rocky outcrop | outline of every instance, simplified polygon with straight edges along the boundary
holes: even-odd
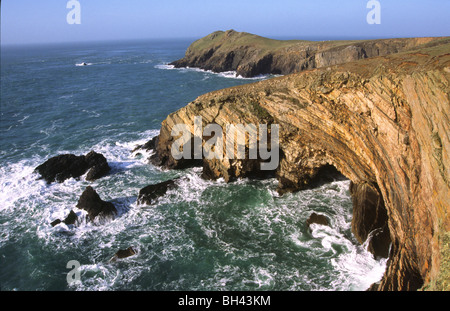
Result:
[[[183,108],[171,114],[163,121],[156,149],[158,163],[169,168],[179,168],[192,164],[193,160],[175,160],[171,154],[171,147],[175,139],[171,134],[173,126],[180,123],[187,124],[193,134],[193,117],[201,115],[203,124],[218,124],[224,128],[228,124],[279,124],[279,162],[275,173],[279,182],[278,190],[282,192],[305,189],[324,166],[332,165],[356,185],[366,185],[379,194],[378,199],[369,192],[367,196],[356,196],[357,200],[366,197],[359,205],[363,223],[367,223],[364,215],[375,215],[361,232],[361,242],[371,229],[388,229],[391,244],[387,270],[377,289],[382,290],[414,290],[441,277],[441,261],[449,255],[441,240],[450,229],[449,205],[450,199],[450,119],[449,87],[450,83],[450,45],[447,37],[412,51],[325,67],[205,94]],[[224,177],[227,181],[247,175],[259,167],[250,161],[260,163],[261,159],[249,161],[224,158],[203,161],[203,165],[209,169],[208,176],[213,178]],[[387,228],[382,221],[384,214],[376,208],[383,205],[387,213]],[[236,56],[228,61],[234,69]],[[212,59],[217,54],[213,51],[207,55]]]
[[[114,219],[117,214],[117,211],[113,203],[109,202],[103,201],[94,189],[89,185],[82,194],[78,201],[76,207],[82,210],[84,210],[88,213],[88,217],[90,221],[94,221],[97,217],[101,219]]]
[[[150,151],[155,149],[157,144],[158,136],[155,136],[144,144],[142,145],[138,145],[134,148],[132,152],[139,152],[139,150]]]
[[[311,224],[318,224],[326,226],[329,226],[329,222],[328,218],[324,215],[320,214],[312,213],[308,219],[307,218],[306,224],[309,230]]]
[[[72,210],[71,210],[67,217],[62,221],[59,219],[54,220],[56,221],[51,222],[51,226],[53,227],[61,223],[63,223],[67,225],[74,225],[78,219],[78,217],[74,211]]]
[[[40,174],[42,179],[46,180],[49,184],[56,181],[56,182],[61,183],[70,178],[79,178],[87,172],[86,180],[91,181],[98,179],[108,174],[110,170],[110,168],[105,157],[95,151],[91,151],[86,155],[77,156],[72,154],[65,154],[56,156],[51,158],[42,164],[38,166],[35,170]]]
[[[110,262],[116,262],[117,260],[127,258],[133,256],[137,254],[137,250],[133,247],[129,247],[129,248],[122,250],[117,251],[115,255],[110,259]]]
[[[155,203],[161,196],[165,195],[167,191],[176,188],[177,184],[176,186],[175,180],[169,180],[159,183],[150,185],[140,190],[137,201],[139,205],[140,204],[151,205]]]
[[[288,74],[310,69],[325,67],[377,56],[382,56],[400,52],[428,43],[439,41],[439,38],[416,38],[394,39],[334,41],[316,41],[294,40],[284,41],[270,39],[247,33],[229,30],[225,32],[218,31],[196,41],[187,49],[185,57],[170,64],[176,67],[195,67],[215,72],[236,71],[238,75],[245,77],[252,77],[265,74]]]

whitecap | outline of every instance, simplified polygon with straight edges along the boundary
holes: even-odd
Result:
[[[154,68],[158,69],[169,70],[176,69],[174,65],[164,64],[157,64],[159,65],[155,65]]]
[[[205,70],[200,68],[194,67],[185,67],[177,68],[173,65],[167,64],[158,64],[160,65],[156,65],[153,67],[157,69],[168,70],[178,70],[181,72],[190,72],[188,71],[199,72],[209,74],[217,75],[217,76],[229,79],[252,80],[263,80],[274,77],[280,76],[282,75],[274,75],[268,74],[260,75],[253,77],[244,77],[240,75],[238,75],[236,71],[215,72],[211,70]]]
[[[90,66],[94,64],[92,63],[88,63],[82,62],[84,63],[76,63],[75,66],[80,67],[86,66]]]
[[[89,116],[90,117],[97,118],[101,116],[101,114],[93,110],[93,111],[88,110],[84,109],[81,111],[84,112],[88,114]]]

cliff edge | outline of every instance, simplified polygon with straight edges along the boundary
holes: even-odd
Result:
[[[358,222],[352,226],[356,236],[363,241],[367,236],[367,231],[374,228],[387,235],[389,245],[387,269],[380,283],[372,285],[372,289],[385,290],[450,289],[448,274],[449,259],[450,203],[450,38],[434,39],[409,39],[422,42],[420,48],[408,48],[408,51],[341,64],[333,64],[263,81],[208,93],[168,116],[163,122],[156,146],[156,153],[152,160],[156,164],[175,169],[201,163],[205,178],[224,178],[228,181],[241,177],[257,175],[261,160],[205,159],[199,160],[173,159],[170,149],[175,138],[170,134],[175,124],[187,124],[193,134],[194,117],[201,116],[204,124],[217,124],[225,128],[227,124],[279,124],[280,163],[274,172],[279,182],[278,191],[282,193],[306,188],[323,168],[332,166],[352,181],[352,190]],[[213,65],[214,50],[210,58]],[[215,36],[226,36],[225,32]],[[207,137],[202,137],[203,144]]]
[[[170,63],[177,68],[184,67],[193,67],[216,72],[236,71],[241,77],[252,77],[267,74],[279,74],[284,75],[310,69],[319,68],[379,56],[383,56],[400,52],[425,44],[438,41],[443,38],[412,38],[364,40],[326,41],[287,40],[275,40],[244,32],[239,32],[232,30],[215,32],[192,43],[187,50],[184,58]]]

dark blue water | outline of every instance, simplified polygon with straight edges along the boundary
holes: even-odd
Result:
[[[193,69],[174,69],[166,64],[182,57],[191,40],[179,41],[142,41],[2,47],[1,57],[0,182],[0,286],[2,290],[361,290],[380,279],[385,267],[385,261],[375,261],[351,234],[351,202],[348,191],[349,181],[337,181],[315,189],[279,197],[276,193],[277,180],[253,181],[244,179],[230,184],[219,181],[205,181],[200,178],[201,170],[164,171],[147,163],[146,156],[132,153],[133,148],[156,135],[165,117],[206,92],[259,80],[236,78],[234,73],[216,74]],[[61,184],[45,185],[32,170],[50,157],[64,153],[85,154],[91,150],[104,154],[113,169],[108,176],[94,182],[71,179]],[[84,223],[78,226],[50,225],[50,221],[65,217],[75,206],[79,197],[87,185],[93,186],[102,199],[112,201],[120,212],[114,221],[102,224]],[[138,206],[135,201],[139,190],[146,185],[183,175],[176,190],[172,190],[154,206]],[[310,233],[304,223],[313,211],[325,214],[331,219],[331,227],[316,225]],[[66,263],[76,259],[81,265],[80,283],[68,284]],[[132,246],[139,252],[135,256],[113,263],[109,261],[116,251]]]

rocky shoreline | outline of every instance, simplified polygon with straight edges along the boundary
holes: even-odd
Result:
[[[292,40],[284,41],[265,38],[253,34],[229,30],[227,31],[218,31],[196,41],[187,49],[185,57],[169,64],[177,68],[190,67],[218,72],[236,71],[237,75],[247,78],[266,74],[283,75],[319,68],[336,65],[368,58],[393,54],[409,50],[427,44],[437,43],[444,38],[411,38],[363,40],[329,41],[314,42],[316,41]]]
[[[389,257],[387,269],[380,283],[372,285],[371,290],[408,290],[449,288],[448,282],[439,281],[446,272],[441,269],[441,262],[447,262],[450,255],[444,241],[450,229],[450,163],[449,159],[450,137],[450,102],[450,38],[427,38],[376,40],[360,42],[318,43],[307,48],[308,43],[283,43],[277,47],[277,42],[261,40],[256,36],[231,31],[214,33],[195,42],[188,50],[184,59],[171,63],[176,66],[191,66],[216,71],[236,70],[241,76],[252,76],[264,73],[294,74],[205,94],[167,117],[162,123],[160,134],[152,143],[156,147],[151,162],[174,170],[200,164],[212,179],[223,177],[227,181],[255,175],[254,160],[212,159],[194,160],[174,159],[171,154],[171,147],[174,141],[171,132],[175,124],[186,124],[192,128],[193,117],[201,116],[204,124],[217,124],[225,128],[227,124],[280,124],[280,164],[274,173],[279,181],[278,192],[283,193],[309,188],[324,167],[332,166],[353,182],[351,189],[354,206],[353,232],[361,243],[371,238],[369,249],[378,256]],[[304,48],[305,54],[294,48],[295,44]],[[243,47],[242,40],[253,43]],[[279,56],[286,61],[275,61]]]
[[[204,179],[224,178],[228,182],[244,177],[277,177],[279,194],[314,187],[319,179],[336,171],[350,180],[353,205],[352,231],[360,243],[367,243],[369,251],[377,257],[389,258],[386,271],[381,281],[371,286],[370,290],[450,289],[449,281],[445,277],[450,255],[447,243],[450,229],[450,164],[449,158],[450,134],[450,38],[422,38],[320,43],[302,42],[278,42],[251,35],[229,31],[214,33],[194,43],[188,50],[184,59],[174,62],[174,66],[191,66],[216,71],[236,70],[238,74],[246,77],[269,73],[287,74],[281,77],[204,94],[167,117],[162,123],[159,135],[133,151],[154,150],[150,160],[155,165],[171,169],[202,166]],[[224,128],[229,124],[279,124],[279,166],[271,172],[260,172],[259,165],[264,159],[194,159],[174,159],[171,149],[175,140],[171,133],[175,124],[186,124],[194,136],[193,119],[201,116],[203,124],[215,124]],[[89,182],[106,176],[111,170],[104,156],[93,151],[85,155],[60,155],[52,158],[35,169],[48,184],[84,176]],[[76,208],[86,211],[86,221],[114,219],[118,213],[113,203],[104,201],[89,185],[81,195]],[[168,180],[141,189],[137,197],[137,205],[151,205],[170,190],[177,188],[177,180]],[[56,219],[51,225],[76,225],[80,214],[72,209],[64,220]],[[111,262],[137,254],[137,250],[132,247],[115,253]],[[329,219],[314,212],[305,225],[316,223],[329,226]],[[203,145],[210,137],[203,136],[199,138]],[[242,47],[242,40],[254,44]],[[210,45],[218,43],[221,45],[212,49]]]

